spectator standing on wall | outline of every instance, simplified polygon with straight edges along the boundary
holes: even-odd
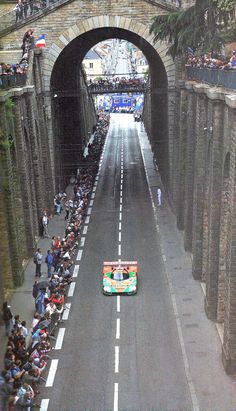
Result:
[[[49,219],[47,215],[47,213],[45,210],[42,218],[43,237],[47,237],[47,238],[49,237],[48,230]]]
[[[23,8],[23,16],[25,20],[27,18],[28,8],[28,4],[27,0],[22,0]]]

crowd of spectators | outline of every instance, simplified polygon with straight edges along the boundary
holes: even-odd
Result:
[[[28,69],[28,65],[29,61],[30,51],[33,46],[34,42],[33,35],[33,29],[28,29],[25,33],[23,38],[21,47],[22,51],[22,55],[21,59],[19,63],[11,64],[2,62],[0,65],[0,87],[5,87],[18,85],[22,85],[22,78],[24,78],[26,74]]]
[[[97,173],[99,160],[105,140],[109,124],[109,115],[101,114],[92,140],[87,147],[87,155],[82,166],[77,171],[74,187],[74,192],[70,199],[65,193],[56,195],[55,214],[61,214],[65,206],[65,219],[66,223],[64,239],[53,235],[51,242],[51,246],[44,257],[39,247],[33,256],[36,268],[35,276],[40,278],[41,272],[36,265],[43,263],[47,264],[48,272],[47,278],[42,281],[37,277],[33,283],[32,295],[35,301],[35,312],[30,330],[26,327],[26,322],[21,320],[19,315],[13,316],[10,306],[5,302],[2,308],[3,319],[8,340],[4,360],[4,368],[0,377],[0,411],[10,411],[31,410],[36,404],[35,398],[39,393],[39,385],[44,381],[43,372],[51,358],[49,354],[52,349],[57,325],[61,322],[63,312],[66,308],[66,290],[72,279],[71,268],[73,264],[73,257],[80,238],[80,231],[86,211],[94,179]],[[57,207],[59,202],[62,207]],[[45,211],[42,216],[45,217]]]
[[[15,14],[15,23],[21,22],[26,19],[30,16],[48,7],[52,4],[59,0],[28,0],[30,1],[24,0],[18,0],[18,2],[13,9],[13,11]]]
[[[186,63],[185,66],[187,67],[206,68],[215,69],[232,70],[236,69],[236,51],[232,51],[231,56],[226,56],[214,54],[213,52],[210,52],[201,56],[194,55],[194,53],[193,52],[187,53]]]
[[[102,78],[94,81],[90,80],[88,86],[90,91],[100,91],[109,90],[128,89],[133,90],[142,89],[146,84],[146,79],[144,78],[138,78],[132,77],[134,78],[118,77],[114,77],[110,79],[106,78]]]

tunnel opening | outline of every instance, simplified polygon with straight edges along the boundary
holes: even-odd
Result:
[[[158,53],[148,41],[135,33],[128,30],[112,27],[104,27],[88,31],[72,40],[62,51],[55,62],[51,75],[50,86],[52,103],[53,121],[53,131],[55,144],[56,158],[56,185],[58,189],[62,189],[82,162],[84,148],[89,136],[85,134],[82,121],[83,109],[81,102],[82,84],[81,80],[82,72],[82,62],[87,52],[98,43],[110,39],[118,39],[125,40],[133,44],[141,50],[147,60],[149,67],[149,82],[150,86],[147,92],[148,96],[145,103],[149,105],[149,114],[147,119],[148,125],[149,136],[153,151],[157,158],[159,170],[164,181],[168,181],[169,162],[168,157],[168,84],[167,75],[164,64]]]

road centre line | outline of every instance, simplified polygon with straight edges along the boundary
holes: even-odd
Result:
[[[80,261],[82,256],[83,250],[78,250],[78,252],[76,260],[79,261]]]
[[[116,339],[120,339],[120,318],[117,318],[116,323]]]
[[[122,224],[123,223],[119,222],[119,231],[121,231]]]
[[[119,232],[119,240],[117,241],[121,242],[121,232]]]
[[[120,198],[120,204],[122,204],[123,200],[124,199]]]
[[[116,306],[116,310],[119,314],[120,312],[120,295],[117,295]]]
[[[166,262],[166,258],[165,254],[162,254],[163,261]]]
[[[118,411],[118,390],[119,386],[118,388],[118,383],[114,383],[114,404],[113,411]]]
[[[120,197],[122,197],[123,196],[122,189],[120,192]]]
[[[90,218],[90,216],[87,216],[85,219],[84,225],[85,224],[89,224]]]
[[[74,268],[72,277],[75,278],[79,275],[78,274],[80,266],[79,265],[75,265]]]
[[[62,347],[65,331],[65,328],[59,328],[58,334],[56,342],[54,349],[56,350],[60,350]]]
[[[62,317],[63,322],[64,320],[68,320],[71,306],[71,303],[67,303],[66,302],[65,307]]]
[[[60,361],[57,359],[53,359],[51,362],[51,363],[48,376],[45,386],[48,387],[52,387],[53,385],[54,380],[58,365],[58,361]]]
[[[88,226],[84,226],[83,231],[83,235],[86,235],[88,230]]]
[[[119,221],[122,221],[122,213],[119,213]]]
[[[42,399],[41,402],[40,407],[40,411],[47,411],[49,405],[49,401],[51,400],[48,399]]]
[[[123,188],[123,183],[121,183],[120,186],[120,190],[124,189]]]
[[[84,235],[82,238],[81,236],[80,243],[80,247],[84,247],[86,237],[85,239]]]
[[[86,214],[89,215],[91,215],[92,209],[92,207],[88,207],[87,212]]]
[[[120,212],[122,212],[122,205],[120,205]]]
[[[70,297],[72,297],[74,293],[76,283],[74,282],[72,282],[69,287],[68,294],[67,296]]]
[[[121,244],[119,244],[118,247],[118,256],[121,256]]]
[[[115,346],[115,373],[119,373],[119,346]]]

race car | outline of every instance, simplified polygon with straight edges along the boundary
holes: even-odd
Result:
[[[103,273],[102,288],[103,294],[108,295],[114,295],[125,294],[129,295],[136,294],[138,286],[137,282],[137,278],[138,266],[137,261],[115,261],[111,262],[103,262]]]

